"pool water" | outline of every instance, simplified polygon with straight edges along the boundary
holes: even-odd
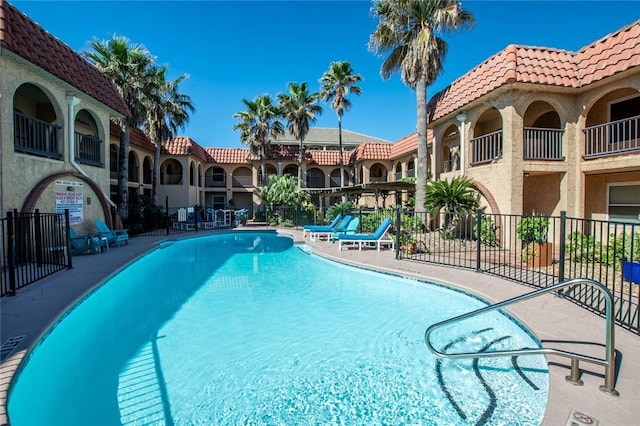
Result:
[[[547,402],[548,370],[544,356],[450,360],[437,358],[427,350],[423,334],[430,324],[485,306],[479,299],[436,285],[338,264],[310,254],[285,236],[264,232],[221,234],[166,243],[112,277],[59,320],[32,350],[11,388],[8,407],[12,426],[43,424],[78,425],[300,425],[339,424],[536,425],[541,422]],[[437,331],[431,336],[435,346],[449,352],[498,350],[540,346],[526,330],[506,316],[494,312]]]

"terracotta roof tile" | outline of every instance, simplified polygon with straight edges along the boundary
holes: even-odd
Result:
[[[155,151],[155,144],[150,141],[145,133],[141,129],[133,128],[130,134],[130,144],[138,146],[148,151],[153,152]],[[114,137],[119,138],[122,132],[120,126],[113,121],[110,121],[110,135]]]
[[[392,145],[388,144],[368,143],[359,146],[353,150],[349,154],[349,159],[350,165],[357,161],[372,159],[388,159],[390,155]]]
[[[188,137],[175,137],[163,146],[163,153],[174,155],[192,155],[204,161],[211,161],[211,155],[202,147],[190,138]]]
[[[582,87],[591,83],[640,65],[640,20],[639,20],[575,52],[549,48],[511,45],[484,61],[431,98],[427,107],[430,121],[436,120],[461,108],[484,95],[506,84],[517,82],[576,88]]]
[[[250,150],[246,148],[205,148],[211,162],[222,164],[244,164],[250,162]]]
[[[120,95],[110,79],[68,46],[53,36],[12,5],[4,0],[0,0],[0,47],[11,51],[30,62],[64,81],[123,115],[128,115],[128,109]]]
[[[339,165],[339,150],[312,150],[307,152],[311,158],[311,162],[321,166],[335,166]],[[347,153],[344,153],[343,159],[346,161],[347,157]]]
[[[415,132],[395,142],[391,148],[390,155],[390,159],[398,158],[417,150],[417,134]]]

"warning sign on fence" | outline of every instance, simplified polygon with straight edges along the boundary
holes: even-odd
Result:
[[[70,225],[76,225],[83,222],[83,192],[55,192],[56,202],[56,213],[64,213],[65,208],[69,210],[70,218]]]

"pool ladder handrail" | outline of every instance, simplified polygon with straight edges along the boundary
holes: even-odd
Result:
[[[584,384],[580,378],[579,365],[579,360],[605,366],[605,383],[598,388],[609,395],[620,396],[615,389],[615,325],[613,319],[613,297],[607,287],[597,281],[586,278],[575,278],[494,304],[439,322],[428,327],[425,333],[425,342],[430,351],[439,357],[452,359],[467,358],[477,358],[507,356],[546,354],[571,358],[571,374],[565,379],[576,386]],[[486,352],[458,353],[448,354],[436,350],[430,342],[430,335],[434,330],[487,312],[495,310],[548,293],[576,285],[585,284],[597,288],[605,296],[606,310],[606,336],[605,359],[598,358],[559,349],[549,348],[527,348],[516,350],[510,350]]]

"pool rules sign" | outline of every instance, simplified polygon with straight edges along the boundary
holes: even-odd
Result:
[[[55,203],[56,213],[64,213],[65,208],[69,210],[70,220],[70,225],[76,225],[83,222],[83,182],[56,180]]]

